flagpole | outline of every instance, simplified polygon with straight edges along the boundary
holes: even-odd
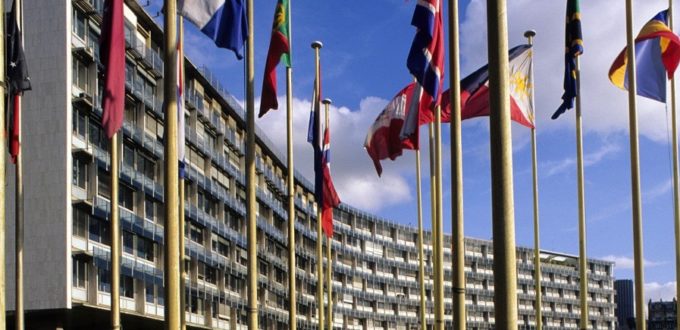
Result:
[[[185,279],[185,264],[184,260],[185,252],[185,242],[184,238],[185,226],[185,197],[184,176],[178,177],[179,187],[179,208],[178,212],[179,216],[179,251],[180,261],[179,265],[180,269],[180,280],[179,284],[180,298],[180,322],[181,330],[186,330],[186,317],[185,308],[186,304]],[[179,75],[183,80],[185,76],[184,71],[184,17],[178,14],[178,38],[180,53],[176,56],[178,56],[180,67],[177,69],[181,71]],[[184,82],[178,82],[178,86],[184,87]],[[184,113],[178,113],[178,123],[180,120],[179,116],[184,116]],[[178,105],[178,109],[183,109],[183,105]],[[178,127],[178,129],[185,129],[185,127]],[[181,102],[184,102],[184,97],[183,95]],[[186,143],[183,141],[178,141],[178,143]],[[184,89],[180,92],[184,95]],[[178,136],[181,136],[180,132],[178,132]],[[178,144],[178,149],[181,148]]]
[[[640,188],[639,159],[638,128],[636,106],[636,74],[635,49],[633,33],[633,7],[632,0],[626,0],[626,21],[627,43],[627,53],[628,59],[627,63],[628,85],[629,116],[631,173],[632,205],[634,260],[635,291],[636,327],[637,330],[646,330],[644,312],[645,303],[644,298],[644,270],[642,232],[642,218]]]
[[[517,329],[517,279],[514,216],[513,182],[512,165],[512,144],[510,114],[508,45],[507,34],[507,7],[506,0],[488,1],[487,13],[489,61],[490,118],[490,134],[492,178],[492,209],[493,227],[494,273],[495,293],[494,297],[496,329]]]
[[[5,264],[6,258],[6,250],[5,246],[6,236],[5,232],[6,224],[6,178],[7,140],[5,134],[0,134],[0,230],[0,257],[2,258],[0,261],[0,329],[6,329],[6,268]],[[5,21],[5,15],[0,15],[0,51],[0,63],[5,63],[5,42],[6,38]],[[5,65],[0,65],[0,95],[5,95],[6,91],[6,74]],[[5,128],[5,102],[0,102],[0,128]],[[5,13],[5,8],[4,1],[0,1],[0,13]]]
[[[247,181],[246,190],[247,214],[248,226],[248,301],[248,328],[252,330],[259,329],[258,324],[258,281],[257,238],[257,219],[256,215],[257,209],[256,191],[255,150],[256,145],[255,128],[254,89],[254,0],[247,0],[247,6],[248,34],[246,52],[246,111],[247,115],[246,168],[246,177]]]
[[[15,329],[20,330],[24,330],[24,302],[23,267],[24,237],[24,214],[23,173],[23,153],[19,147],[16,159],[16,166],[15,187],[16,191],[15,210],[15,279],[16,299],[15,310],[16,314]],[[17,21],[21,31],[21,43],[23,48],[23,1],[17,0]],[[21,111],[15,111],[17,125],[18,137],[18,143],[20,147],[22,142],[21,127]],[[19,94],[14,95],[17,109],[21,109],[22,98]]]
[[[173,65],[177,60],[176,54],[177,48],[177,22],[176,18],[177,6],[176,0],[165,0],[165,7],[166,11],[164,21],[165,29],[164,88],[165,120],[165,148],[164,152],[165,160],[165,183],[164,187],[165,205],[165,214],[166,218],[164,229],[165,234],[164,269],[165,303],[164,311],[165,321],[165,330],[175,330],[181,328],[180,289],[180,233],[178,199],[179,182],[177,140],[178,123],[177,104],[177,65]]]
[[[581,312],[580,315],[580,329],[588,329],[589,324],[588,299],[588,286],[586,236],[585,203],[584,163],[583,155],[582,125],[580,87],[580,57],[575,57],[576,67],[575,71],[576,77],[576,84],[577,94],[575,98],[576,133],[577,143],[577,161],[578,193],[579,231],[579,264],[580,292],[585,293],[580,295]]]
[[[445,326],[444,313],[445,309],[444,294],[444,282],[443,239],[443,226],[442,222],[443,218],[442,191],[442,162],[441,117],[441,108],[438,104],[435,109],[435,123],[434,127],[435,139],[435,170],[436,179],[435,183],[436,194],[435,194],[437,202],[435,210],[436,214],[436,226],[437,230],[436,249],[436,263],[435,282],[439,284],[436,289],[435,302],[435,330],[444,330]]]
[[[674,219],[675,225],[675,239],[676,261],[676,283],[680,283],[680,200],[680,181],[678,177],[678,146],[677,123],[676,98],[674,74],[671,78],[671,94],[672,142],[673,164]],[[672,31],[674,23],[673,14],[673,1],[669,0],[668,18],[670,31]],[[680,286],[676,285],[676,297],[680,297]],[[680,320],[680,309],[676,307],[676,319]],[[680,324],[679,324],[677,329],[680,329]]]
[[[436,211],[437,204],[436,191],[435,156],[435,150],[434,123],[430,123],[428,126],[429,142],[429,154],[430,176],[430,184],[431,230],[431,242],[432,250],[431,254],[432,272],[433,277],[436,277],[437,268],[435,263],[436,261],[436,247],[438,235],[437,236],[436,217]],[[434,297],[438,287],[438,282],[433,281],[432,299],[434,303]],[[433,328],[434,326],[434,319],[433,321]]]
[[[287,166],[288,170],[287,177],[288,207],[288,256],[289,312],[289,330],[297,330],[297,304],[296,281],[296,248],[295,225],[296,221],[295,196],[294,161],[293,134],[293,112],[292,55],[292,30],[290,4],[289,0],[287,11],[288,19],[289,57],[290,65],[286,67],[286,88],[287,150]]]
[[[424,276],[425,269],[424,264],[424,254],[423,231],[422,206],[422,189],[421,166],[420,148],[415,150],[416,162],[416,175],[417,197],[418,237],[419,268],[418,276],[420,296],[420,307],[419,316],[421,329],[425,329],[427,324],[425,319],[426,311]]]
[[[120,271],[121,251],[120,238],[121,236],[119,218],[119,183],[118,179],[119,175],[119,164],[118,133],[114,133],[109,142],[110,162],[110,178],[111,182],[110,215],[111,263],[111,329],[116,330],[121,329],[120,310]]]
[[[333,328],[333,313],[332,290],[332,257],[331,253],[332,243],[332,237],[327,237],[326,253],[327,255],[327,282],[328,296],[327,319],[327,329],[332,330]],[[327,130],[329,126],[329,108],[331,103],[332,103],[331,99],[327,98],[322,101],[325,107],[325,126]],[[323,141],[325,140],[325,137],[322,137]]]
[[[316,247],[317,251],[317,301],[318,315],[319,329],[324,330],[324,304],[323,271],[323,257],[322,248],[323,242],[322,223],[322,206],[317,202],[317,243]],[[320,48],[324,45],[319,41],[314,41],[311,46],[314,50],[315,54],[315,92],[320,94],[320,63],[319,56]],[[317,114],[315,128],[319,130],[320,124],[320,116]],[[313,102],[317,102],[319,96],[315,94]]]
[[[534,237],[534,272],[536,304],[536,330],[542,330],[542,303],[541,270],[540,247],[539,213],[538,190],[537,156],[536,130],[534,126],[531,131],[532,159],[533,194]],[[528,44],[533,47],[533,40],[536,34],[535,30],[527,30],[524,34],[528,41]],[[535,113],[535,100],[534,93],[532,93],[531,103],[533,111],[532,116],[532,120],[536,126]],[[534,73],[533,68],[533,55],[532,53],[531,81],[534,81],[533,77]]]
[[[453,329],[460,330],[466,329],[466,314],[465,295],[466,291],[465,262],[463,191],[463,172],[461,114],[460,95],[459,36],[459,12],[457,0],[449,0],[449,67],[451,87],[450,98],[451,109],[450,114],[450,131],[452,166],[451,178],[452,182],[452,247],[453,277],[452,281],[453,299]]]

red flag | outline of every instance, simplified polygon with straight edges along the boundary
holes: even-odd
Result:
[[[104,67],[104,86],[102,102],[103,113],[102,118],[102,124],[109,139],[121,128],[123,121],[125,101],[125,40],[124,31],[123,0],[106,0],[104,10],[101,39],[101,56]]]
[[[276,68],[281,59],[287,67],[291,67],[290,60],[290,49],[288,31],[289,20],[288,16],[289,10],[289,4],[288,0],[279,0],[277,4],[269,48],[265,67],[261,98],[260,109],[258,117],[262,117],[267,112],[271,109],[278,109],[277,92]]]
[[[416,84],[412,82],[394,96],[385,108],[379,115],[371,127],[369,128],[364,145],[373,162],[379,177],[383,171],[379,160],[388,158],[393,160],[402,154],[402,149],[409,149],[413,150],[418,148],[418,134],[409,135],[404,141],[399,137],[408,114]],[[418,119],[419,125],[427,123],[427,119],[422,115],[428,111],[422,111],[422,107],[427,107],[432,103],[427,101],[423,102],[424,98],[430,97],[426,94],[421,96],[420,108],[420,118]]]
[[[322,225],[325,233],[328,238],[333,237],[333,209],[340,204],[340,200],[334,186],[330,171],[330,130],[327,125],[324,132],[324,142],[322,158],[323,175],[322,194]]]

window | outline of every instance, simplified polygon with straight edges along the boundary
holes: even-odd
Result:
[[[155,294],[154,293],[155,289],[155,285],[153,283],[147,282],[145,285],[145,298],[147,303],[154,303],[154,298]]]
[[[125,121],[130,123],[134,126],[136,126],[137,120],[137,108],[135,104],[126,102],[125,106],[125,110],[124,117]]]
[[[137,256],[145,259],[150,261],[154,261],[154,242],[148,239],[140,237],[137,237]]]
[[[86,238],[88,229],[88,214],[85,212],[77,208],[73,208],[73,235],[76,236]]]
[[[110,294],[110,284],[111,286],[110,274],[107,270],[100,268],[98,268],[98,290],[104,292],[109,292]]]
[[[73,287],[82,288],[86,288],[87,280],[87,263],[83,260],[73,258],[73,270],[72,283]]]
[[[198,314],[202,315],[204,309],[203,305],[204,301],[196,296],[192,296],[190,300],[191,309],[191,313]]]
[[[154,117],[150,115],[147,113],[145,117],[145,125],[147,133],[148,133],[155,137],[160,141],[162,141],[163,134],[164,131],[162,123]]]
[[[123,252],[130,254],[133,254],[134,250],[134,234],[127,231],[123,231],[122,233],[123,239]]]
[[[78,10],[74,8],[73,13],[73,21],[72,32],[74,33],[83,40],[85,40],[86,36],[85,32],[86,30],[86,23],[85,14]]]
[[[212,284],[217,284],[217,270],[214,268],[206,265],[205,268],[205,281]]]
[[[89,218],[89,236],[90,240],[101,243],[105,244],[110,245],[110,228],[108,223],[98,219],[94,218]]]
[[[72,83],[79,88],[85,92],[91,94],[89,87],[89,70],[87,66],[83,63],[79,61],[76,57],[73,57],[72,66]]]
[[[149,157],[142,155],[138,155],[137,160],[137,171],[140,172],[150,179],[155,180],[156,178],[156,166],[155,162],[150,159]]]
[[[120,188],[119,193],[119,204],[120,206],[129,210],[134,210],[134,194],[133,190],[124,185],[120,185],[119,188]]]
[[[151,221],[154,221],[156,213],[156,206],[154,201],[151,197],[145,196],[145,218]]]
[[[83,189],[87,189],[87,185],[88,169],[89,165],[87,161],[83,159],[79,158],[74,158],[73,163],[72,184]]]
[[[202,262],[199,261],[198,263],[198,267],[197,278],[200,280],[205,280],[206,270],[206,264]]]
[[[124,276],[125,275],[121,276],[120,287],[120,293],[121,297],[134,298],[134,280],[132,277]]]
[[[135,160],[135,153],[133,147],[129,145],[125,144],[124,143],[123,150],[123,164],[132,168],[134,168]]]
[[[110,199],[110,192],[111,194],[110,185],[110,175],[103,170],[104,169],[99,169],[98,172],[98,191],[101,196],[107,199]]]
[[[81,111],[74,108],[73,111],[73,120],[72,127],[73,133],[79,137],[84,140],[86,139],[87,127],[87,115]]]
[[[88,125],[89,141],[96,146],[105,150],[108,150],[108,140],[103,134],[101,129],[99,125],[92,120],[89,120]]]
[[[191,226],[190,233],[190,239],[195,242],[201,245],[203,245],[203,229],[192,224]]]

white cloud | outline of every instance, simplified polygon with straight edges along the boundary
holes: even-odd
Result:
[[[607,143],[605,144],[599,149],[591,153],[585,154],[583,157],[584,166],[591,166],[597,164],[608,156],[617,152],[621,149],[619,145]],[[567,170],[571,170],[575,168],[576,161],[576,157],[570,157],[557,161],[549,161],[542,164],[546,169],[547,176],[550,176],[561,173]]]
[[[676,283],[674,280],[673,282],[661,283],[655,282],[645,283],[644,287],[645,293],[645,302],[650,300],[655,301],[659,301],[661,298],[665,301],[669,301],[675,298],[676,294]]]
[[[608,71],[614,59],[625,45],[625,8],[623,3],[612,3],[605,1],[589,1],[581,4],[585,52],[581,57],[583,121],[585,133],[607,134],[613,132],[628,132],[628,110],[627,93],[616,88],[608,79]],[[510,46],[527,42],[522,33],[529,29],[536,29],[535,48],[535,77],[537,112],[537,125],[539,133],[573,126],[574,114],[570,111],[557,121],[548,119],[560,103],[563,91],[564,5],[558,6],[549,1],[516,0],[508,3],[509,41]],[[463,16],[461,28],[461,61],[463,75],[467,74],[487,62],[486,0],[472,0]],[[639,131],[641,135],[658,142],[667,142],[667,133],[666,122],[665,107],[660,103],[638,97],[638,115]],[[644,1],[636,5],[634,27],[637,31],[654,15],[666,5],[661,1]],[[602,12],[607,12],[607,20],[600,17]]]
[[[378,97],[366,97],[361,101],[358,109],[352,110],[346,107],[332,105],[330,109],[331,123],[331,164],[333,180],[341,200],[349,205],[370,211],[376,211],[388,206],[412,201],[410,188],[406,177],[413,168],[413,154],[407,152],[395,162],[383,161],[384,172],[381,178],[377,176],[372,162],[363,148],[364,139],[369,126],[388,101]],[[313,158],[312,149],[306,140],[311,101],[307,100],[293,99],[293,130],[294,138],[295,168],[312,180],[313,176]],[[264,130],[277,149],[286,151],[286,121],[285,98],[279,97],[280,110],[272,111],[256,122]],[[259,99],[255,106],[259,108]]]
[[[632,257],[624,256],[609,255],[599,258],[599,259],[607,261],[614,262],[615,264],[615,268],[620,270],[625,269],[633,269],[634,265],[634,261]],[[644,260],[644,267],[649,268],[663,265],[667,262],[658,262],[654,261]]]

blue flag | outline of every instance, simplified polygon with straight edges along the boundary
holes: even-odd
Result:
[[[238,59],[243,59],[243,53],[242,52],[244,43],[248,36],[248,28],[246,12],[246,7],[242,0],[180,0],[179,7],[179,13],[198,27],[202,32],[213,40],[218,47],[228,49],[234,51]]]
[[[576,57],[583,53],[583,46],[581,26],[580,15],[580,9],[579,0],[568,0],[567,5],[565,40],[565,60],[564,83],[564,93],[562,97],[563,102],[551,118],[556,119],[568,109],[573,108],[575,98],[578,94],[578,83],[576,75],[577,71],[576,62]]]

